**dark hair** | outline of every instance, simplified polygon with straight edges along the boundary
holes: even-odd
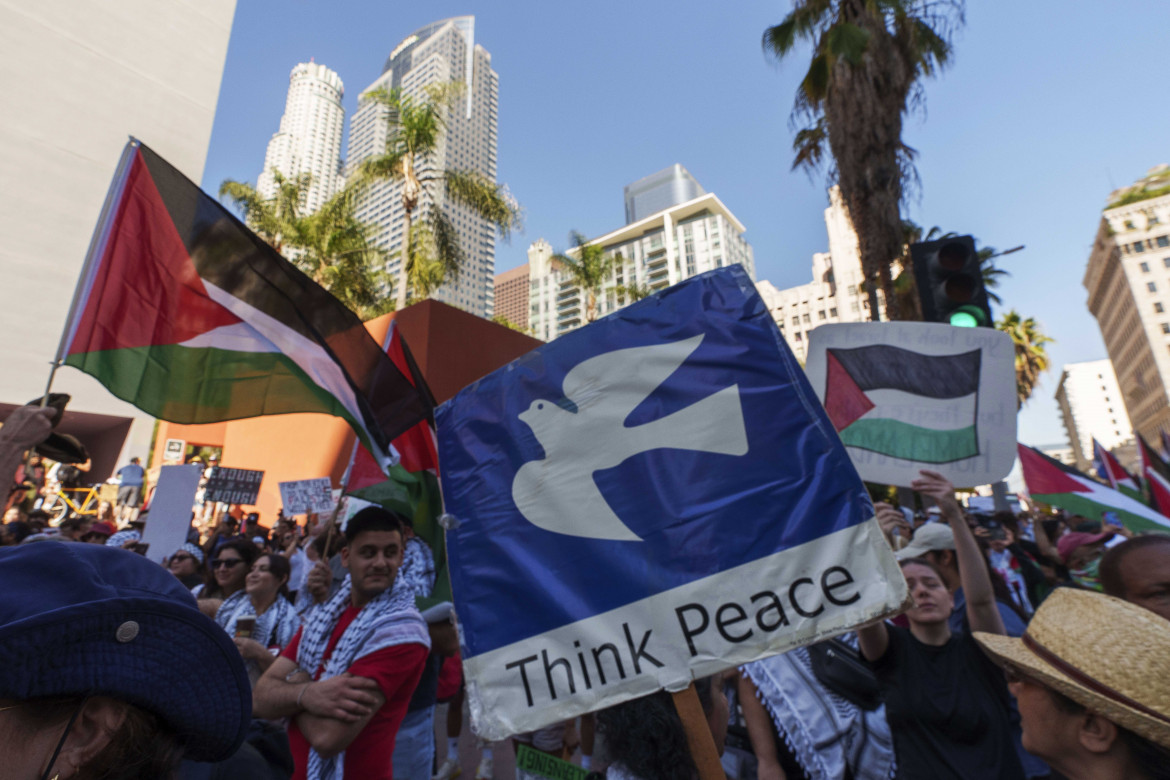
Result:
[[[86,775],[104,780],[155,780],[172,778],[183,755],[184,748],[176,734],[161,717],[131,704],[116,700],[126,713],[122,723],[112,735],[108,745],[82,768]],[[22,709],[32,726],[38,730],[64,725],[85,702],[82,698],[30,700],[22,703]]]
[[[74,531],[83,527],[86,523],[86,519],[80,516],[74,515],[70,515],[61,520],[58,525],[59,531]]]
[[[1170,536],[1159,534],[1150,534],[1132,538],[1106,550],[1100,561],[1099,568],[1100,580],[1106,594],[1123,599],[1127,598],[1123,575],[1123,566],[1125,558],[1132,552],[1149,547],[1163,545],[1170,546]]]
[[[904,559],[898,562],[901,568],[905,567],[912,564],[924,566],[932,570],[941,582],[945,584],[946,580],[939,566],[929,559],[921,557],[913,557]],[[942,552],[940,551],[932,551],[935,552]]]
[[[371,531],[396,531],[403,537],[403,523],[400,515],[378,506],[369,506],[359,511],[348,521],[345,531],[346,544],[352,544],[360,534]]]
[[[1127,749],[1132,760],[1144,777],[1150,780],[1170,780],[1170,750],[1139,735],[1115,723],[1121,741]],[[1056,707],[1067,714],[1078,715],[1087,712],[1089,708],[1041,682],[1036,682],[1045,689]]]
[[[609,756],[635,776],[644,780],[698,780],[698,771],[691,755],[685,731],[670,694],[660,690],[647,696],[622,703],[596,713],[598,730],[604,735]],[[696,681],[695,685],[705,714],[710,714],[713,704],[713,687],[718,677],[713,676]]]
[[[29,525],[22,521],[12,521],[5,524],[4,527],[8,532],[12,540],[12,544],[20,544],[25,538],[31,534],[31,529]]]
[[[263,559],[268,559],[269,572],[278,579],[284,578],[285,582],[280,585],[279,594],[287,599],[289,598],[288,586],[291,574],[291,566],[289,560],[283,556],[272,552],[261,554],[257,559],[256,563]]]
[[[999,511],[992,514],[991,519],[997,522],[1003,527],[1011,531],[1016,541],[1020,539],[1019,523],[1015,514],[1010,511]]]
[[[235,550],[243,560],[245,566],[250,568],[259,556],[261,551],[249,540],[236,538],[228,541],[215,548],[211,554],[205,555],[206,569],[204,576],[204,586],[198,598],[222,598],[226,596],[215,578],[215,571],[211,564],[212,559],[218,556],[221,551],[227,549]]]

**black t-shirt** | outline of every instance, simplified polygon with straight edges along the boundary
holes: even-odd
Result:
[[[883,690],[890,729],[894,737],[898,768],[897,777],[903,780],[1022,780],[1024,776],[1012,739],[1009,722],[1009,695],[1003,673],[981,650],[970,634],[954,634],[944,645],[936,647],[917,641],[908,629],[887,625],[890,643],[884,656],[871,663]]]

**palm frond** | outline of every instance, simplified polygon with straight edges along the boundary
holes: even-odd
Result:
[[[520,208],[507,189],[490,178],[476,171],[464,170],[446,170],[443,175],[447,192],[453,200],[468,206],[477,215],[493,224],[505,239],[509,238],[512,231],[521,227],[522,221]]]

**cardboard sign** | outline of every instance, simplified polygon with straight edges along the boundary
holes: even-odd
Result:
[[[167,439],[164,446],[163,459],[165,463],[182,463],[184,459],[186,447],[186,441],[179,439]]]
[[[253,505],[258,495],[264,472],[260,471],[216,466],[212,471],[205,488],[204,500],[232,504]]]
[[[474,731],[491,741],[661,690],[681,691],[694,679],[839,633],[895,610],[906,598],[905,581],[874,519],[871,501],[815,395],[744,270],[734,266],[694,277],[538,348],[466,388],[436,412],[450,569]]]
[[[330,478],[323,477],[314,479],[280,482],[279,486],[284,511],[286,515],[292,515],[312,513],[324,513],[332,510],[335,502],[332,496],[332,487]]]
[[[961,328],[935,322],[826,324],[811,331],[806,373],[861,477],[875,483],[908,486],[922,468],[938,471],[958,487],[972,487],[999,481],[1009,474],[1015,459],[1017,405],[1013,346],[1009,335],[990,328]]]
[[[151,560],[160,563],[175,552],[187,539],[195,493],[202,474],[202,467],[198,464],[162,466],[159,471],[158,483],[151,500],[149,512],[141,541],[148,546],[146,556]]]

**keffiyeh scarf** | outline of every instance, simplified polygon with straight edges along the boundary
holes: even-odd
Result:
[[[256,623],[251,638],[268,647],[275,646],[284,647],[290,642],[300,624],[300,619],[286,597],[278,595],[272,605],[261,615],[256,615],[255,610],[246,592],[241,590],[226,599],[216,613],[216,622],[233,638],[236,634],[238,618],[249,616],[256,616]]]
[[[803,647],[746,665],[741,669],[755,684],[759,698],[769,713],[778,732],[800,765],[810,777],[845,778],[847,767],[857,780],[886,780],[893,777],[896,770],[892,737],[886,718],[884,705],[869,713],[827,690],[814,675],[808,651]],[[855,635],[845,635],[842,639],[856,647]]]
[[[402,577],[395,577],[393,586],[365,605],[339,639],[319,678],[323,680],[342,674],[358,659],[385,648],[402,644],[420,644],[430,650],[429,629],[414,604],[415,593]],[[326,602],[304,613],[304,626],[298,647],[297,665],[313,674],[319,668],[332,631],[350,603],[352,582],[348,574],[336,593]],[[344,751],[329,759],[322,758],[315,750],[310,749],[307,776],[308,780],[342,780],[344,773]]]
[[[398,578],[405,580],[414,592],[416,596],[424,598],[429,597],[434,589],[436,574],[433,554],[428,545],[417,537],[413,537],[406,541],[403,563],[398,572]]]

